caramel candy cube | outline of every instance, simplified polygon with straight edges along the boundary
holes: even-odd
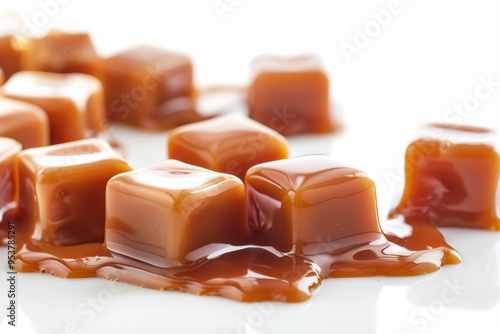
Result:
[[[500,220],[497,212],[499,188],[500,158],[494,146],[496,142],[496,132],[485,128],[439,124],[430,124],[421,129],[422,135],[408,146],[406,153],[405,166],[405,187],[401,202],[390,212],[390,218],[400,214],[408,218],[414,218],[433,225],[447,227],[449,226],[493,230],[500,230]]]
[[[193,71],[190,59],[184,55],[163,50],[155,47],[142,46],[125,51],[105,60],[104,75],[107,115],[110,120],[123,122],[133,126],[149,129],[157,129],[163,127],[162,113],[167,113],[166,118],[173,108],[164,104],[173,99],[180,98],[182,103],[185,97],[193,96]]]
[[[168,141],[168,157],[174,159],[220,172],[232,174],[243,180],[246,172],[251,166],[268,161],[283,159],[288,157],[288,148],[286,139],[275,131],[247,118],[235,116],[224,116],[180,127],[172,133]]]
[[[188,254],[202,247],[215,243],[241,245],[247,240],[249,233],[245,220],[245,193],[242,181],[231,175],[215,172],[175,160],[168,160],[147,168],[119,175],[110,180],[107,187],[106,204],[106,246],[113,251],[161,267],[173,266],[198,259],[198,255]]]
[[[7,224],[9,220],[13,218],[12,212],[16,207],[17,189],[16,185],[15,162],[17,155],[21,150],[21,145],[13,139],[0,137],[0,245],[2,245],[7,236]]]
[[[0,36],[0,67],[3,71],[4,75],[6,79],[13,75],[16,71],[17,72],[21,70],[21,49],[19,43],[14,36],[10,35]]]
[[[41,38],[29,40],[21,57],[21,66],[23,70],[32,71],[38,71],[62,73],[85,73],[100,78],[102,77],[102,60],[97,54],[93,46],[91,39],[87,33],[66,33],[55,30],[51,30],[48,34]]]
[[[33,239],[43,241],[56,246],[65,246],[104,241],[105,219],[105,191],[108,180],[117,174],[131,170],[129,164],[118,156],[107,143],[99,139],[86,139],[69,143],[25,150],[19,154],[18,166],[19,172],[21,222],[33,228]]]
[[[249,117],[269,127],[286,136],[307,133],[325,133],[332,132],[335,128],[330,119],[329,82],[320,60],[315,56],[303,56],[288,58],[272,56],[263,56],[254,60],[251,66],[253,80],[248,93]]]
[[[2,86],[5,81],[5,76],[2,69],[0,67],[0,86]]]
[[[380,237],[380,228],[378,220],[376,199],[374,182],[365,174],[356,169],[336,164],[329,156],[310,155],[259,164],[249,169],[245,179],[247,199],[248,222],[250,229],[254,234],[258,245],[271,246],[283,252],[312,255],[356,244],[370,242]]]
[[[45,113],[42,109],[35,105],[11,99],[0,97],[0,136],[14,139],[20,143],[24,149],[49,145],[49,126],[47,117]]]
[[[102,86],[98,79],[86,74],[64,74],[26,71],[16,73],[2,86],[2,92],[5,96],[34,104],[42,108],[47,114],[50,126],[50,144],[56,144],[83,139],[99,133],[105,129],[106,124]]]

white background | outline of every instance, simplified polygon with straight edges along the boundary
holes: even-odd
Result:
[[[17,8],[40,34],[52,27],[90,32],[100,54],[109,55],[136,44],[153,44],[188,53],[194,61],[197,85],[202,86],[217,84],[247,84],[249,75],[248,64],[255,55],[316,53],[322,58],[330,75],[336,116],[342,119],[344,131],[338,135],[291,138],[292,155],[318,152],[331,154],[337,160],[367,172],[377,183],[380,217],[385,218],[390,203],[402,187],[402,165],[404,150],[420,125],[429,122],[447,122],[478,125],[498,128],[500,124],[500,27],[498,2],[493,0],[447,1],[415,0],[387,1],[266,1],[262,0],[136,1],[14,1],[0,0],[0,13]],[[166,293],[123,285],[109,287],[110,282],[101,279],[67,280],[35,274],[19,274],[19,332],[50,333],[72,333],[71,323],[80,333],[135,332],[210,333],[299,333],[313,329],[319,332],[400,333],[434,333],[460,331],[500,332],[498,317],[500,313],[500,233],[454,229],[444,229],[445,236],[462,254],[464,264],[447,267],[435,274],[410,278],[329,279],[309,302],[294,305],[265,303],[244,304],[214,297],[201,297],[177,293]],[[130,158],[136,167],[142,167],[165,158],[165,133],[147,134],[114,126],[112,130],[129,148]],[[94,314],[88,311],[88,299],[112,295]],[[0,271],[0,310],[6,303],[6,285]],[[229,4],[231,10],[221,14],[215,10],[214,3]],[[450,302],[442,300],[455,283],[455,299]],[[0,312],[1,333],[6,332],[4,312]],[[356,46],[356,52],[349,57],[341,50]],[[392,9],[390,19],[384,11]],[[382,16],[383,25],[375,21]],[[7,258],[2,248],[0,256]],[[487,87],[483,81],[493,82]]]

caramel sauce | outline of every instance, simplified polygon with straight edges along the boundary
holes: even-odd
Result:
[[[441,245],[428,251],[427,236],[423,233],[418,235],[421,239],[409,238],[411,246],[407,248],[386,239],[382,233],[375,235],[358,235],[351,238],[345,247],[321,254],[310,256],[283,254],[266,247],[250,246],[237,249],[228,245],[214,254],[210,252],[196,261],[185,265],[168,268],[160,268],[108,250],[105,245],[98,243],[64,247],[58,247],[42,242],[23,237],[18,239],[18,252],[16,256],[16,270],[22,272],[40,272],[66,278],[101,277],[159,290],[181,291],[199,295],[214,295],[245,302],[258,301],[267,301],[300,302],[309,299],[313,290],[319,286],[324,278],[332,277],[393,276],[411,276],[424,274],[436,271],[444,264],[455,264],[460,262],[460,256],[445,243],[437,230],[428,228],[436,236],[431,243]],[[370,243],[366,243],[367,237],[379,237]],[[30,235],[31,231],[19,231],[19,235]],[[417,251],[409,249],[421,248]]]
[[[100,277],[155,289],[187,292],[200,295],[215,295],[246,302],[270,300],[288,302],[298,302],[307,300],[324,279],[329,277],[388,276],[407,276],[424,274],[438,270],[444,264],[452,264],[461,262],[458,253],[446,244],[440,233],[428,224],[420,228],[409,228],[403,223],[395,225],[403,228],[399,230],[395,228],[384,234],[379,225],[376,209],[375,189],[371,180],[364,174],[354,169],[336,165],[326,156],[306,156],[263,164],[253,167],[246,176],[264,174],[272,167],[281,172],[287,178],[282,178],[282,184],[293,184],[296,193],[303,193],[305,202],[295,201],[299,208],[289,212],[299,225],[295,225],[296,229],[285,233],[284,237],[292,236],[291,242],[284,248],[277,244],[262,242],[262,232],[254,228],[245,245],[235,246],[224,243],[211,243],[183,255],[182,261],[170,262],[165,259],[165,265],[157,265],[138,260],[132,249],[125,255],[110,250],[105,243],[85,243],[69,246],[57,246],[46,239],[36,239],[32,237],[38,224],[18,219],[17,240],[16,270],[23,272],[39,272],[67,278]],[[344,200],[333,210],[344,214],[341,220],[335,219],[323,204],[322,196],[329,196],[333,189]],[[142,247],[158,247],[154,242],[144,238]],[[204,184],[203,180],[199,182],[199,170],[195,170],[192,182]],[[274,193],[281,188],[269,187],[264,192]],[[360,215],[351,217],[345,213],[360,211]],[[329,224],[332,235],[324,236]],[[310,222],[308,215],[322,221]],[[280,224],[284,219],[278,219],[270,224]],[[154,168],[172,168],[170,164]],[[189,173],[185,169],[182,176],[189,177]],[[327,200],[335,202],[335,195]],[[314,191],[306,196],[306,191]]]

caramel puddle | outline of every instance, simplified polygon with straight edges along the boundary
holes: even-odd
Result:
[[[17,239],[16,270],[20,272],[42,272],[65,278],[100,277],[154,289],[180,291],[200,295],[219,296],[242,302],[264,301],[301,302],[309,299],[313,290],[319,286],[324,278],[333,277],[386,276],[413,276],[437,271],[442,265],[460,263],[460,257],[456,251],[447,244],[439,231],[430,226],[397,222],[413,227],[413,233],[403,232],[396,233],[393,228],[390,233],[364,233],[325,244],[311,245],[316,248],[317,255],[298,255],[284,254],[269,247],[249,246],[237,247],[220,245],[215,252],[209,251],[199,259],[185,265],[166,268],[157,267],[110,251],[102,244],[95,243],[63,247],[58,247],[30,238],[33,232],[22,228],[22,224],[18,224]]]

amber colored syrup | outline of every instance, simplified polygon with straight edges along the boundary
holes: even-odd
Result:
[[[300,302],[309,299],[313,290],[320,285],[323,279],[329,277],[390,276],[408,276],[419,275],[436,271],[443,265],[460,263],[460,255],[447,244],[439,231],[428,225],[411,223],[414,232],[406,237],[371,233],[352,236],[334,244],[317,244],[318,255],[306,256],[282,254],[273,249],[255,246],[239,247],[228,246],[203,256],[199,260],[180,266],[168,268],[161,268],[109,251],[104,244],[87,244],[64,247],[56,247],[30,238],[32,231],[23,228],[21,221],[17,230],[17,240],[16,270],[22,272],[40,272],[66,278],[101,277],[154,289],[180,291],[194,294],[220,296],[243,302],[260,301]]]

